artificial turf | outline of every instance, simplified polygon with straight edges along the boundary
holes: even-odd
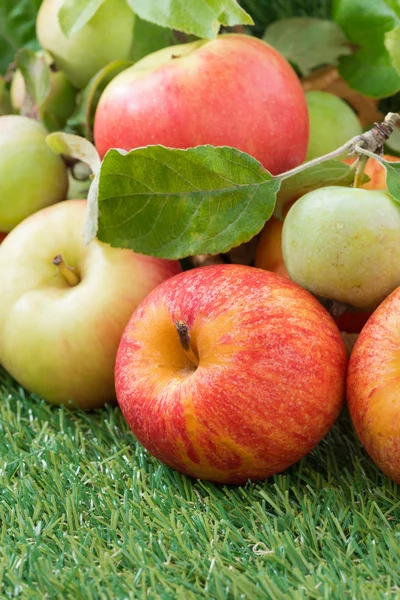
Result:
[[[134,598],[191,599],[204,598],[283,599],[376,599],[400,597],[400,495],[397,487],[378,470],[358,444],[345,411],[331,432],[308,457],[282,474],[264,482],[238,487],[222,487],[184,477],[154,460],[136,443],[116,406],[86,414],[51,406],[27,393],[0,370],[0,598],[93,600]]]

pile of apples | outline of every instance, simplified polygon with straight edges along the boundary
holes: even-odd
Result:
[[[331,187],[315,190],[288,204],[284,223],[272,216],[259,237],[254,266],[223,264],[183,270],[180,262],[145,256],[94,241],[84,246],[82,234],[86,200],[66,200],[68,184],[67,163],[46,144],[47,129],[34,118],[14,114],[0,117],[0,313],[0,364],[25,388],[52,403],[92,409],[117,400],[136,438],[158,459],[188,475],[227,484],[264,479],[299,461],[324,437],[337,419],[344,402],[347,373],[347,395],[354,426],[368,452],[384,472],[400,483],[400,424],[397,418],[399,355],[400,289],[400,209],[386,191],[384,172],[368,162],[369,183],[360,188]],[[112,147],[128,150],[153,143],[182,149],[202,144],[233,146],[250,154],[276,175],[332,150],[363,130],[355,114],[343,100],[324,92],[304,93],[299,79],[285,59],[263,41],[238,33],[166,48],[148,56],[116,76],[102,93],[95,116],[94,141],[101,158]],[[65,39],[56,19],[62,0],[43,0],[37,22],[38,40],[53,62],[54,98],[61,122],[67,118],[62,100],[82,89],[97,71],[113,60],[126,60],[132,41],[133,15],[123,0],[108,0],[79,32]],[[366,321],[349,362],[339,328],[358,333]],[[341,301],[350,307],[334,321],[319,299]],[[18,71],[11,88],[15,111],[23,105],[24,83]]]

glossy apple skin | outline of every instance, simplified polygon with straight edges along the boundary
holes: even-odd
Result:
[[[400,414],[398,408],[400,393],[399,383],[400,377],[400,289],[399,287],[380,304],[363,329],[354,347],[349,364],[347,379],[347,395],[350,414],[356,431],[367,452],[382,471],[400,485]]]
[[[114,60],[125,60],[129,58],[133,37],[135,16],[124,0],[106,0],[91,19],[78,31],[67,38],[62,31],[58,19],[58,14],[64,0],[43,0],[38,13],[36,24],[36,33],[41,46],[52,55],[58,68],[65,73],[73,84],[82,89],[99,70]]]
[[[93,408],[115,401],[113,373],[116,352],[124,328],[135,308],[155,286],[180,271],[180,263],[135,254],[131,251],[113,248],[96,240],[85,246],[81,237],[86,205],[86,200],[69,200],[39,211],[17,226],[0,245],[0,363],[22,386],[54,404],[76,405],[85,408]],[[81,279],[78,285],[70,287],[51,260],[60,252],[67,264],[75,268]]]
[[[115,374],[118,403],[136,438],[156,457],[168,465],[188,475],[221,483],[243,483],[249,480],[262,480],[287,468],[309,452],[331,428],[342,407],[347,356],[338,329],[324,308],[307,292],[289,280],[256,268],[239,265],[217,265],[190,270],[170,279],[151,293],[133,314],[122,337],[117,356]],[[187,357],[180,344],[175,325],[178,320],[189,326],[192,344],[200,357],[197,369]]]
[[[284,222],[282,233],[282,245],[284,261],[290,277],[300,285],[318,296],[339,301],[364,310],[372,310],[400,284],[400,205],[384,191],[331,186],[312,191],[300,198],[290,209]]]
[[[114,78],[102,94],[95,117],[94,130],[95,145],[102,157],[109,148],[115,147],[127,150],[151,144],[161,144],[169,147],[186,148],[204,144],[233,146],[252,155],[274,174],[287,170],[304,161],[308,142],[308,114],[303,90],[297,77],[288,63],[277,51],[261,40],[240,34],[224,34],[211,41],[202,40],[161,50],[146,57]]]
[[[67,194],[68,182],[67,170],[64,161],[45,143],[48,132],[38,121],[22,116],[8,115],[0,117],[0,231],[8,232],[29,215],[44,207],[65,199]]]
[[[310,134],[306,160],[308,161],[328,153],[340,147],[353,137],[362,133],[363,129],[361,124],[356,114],[344,100],[333,94],[325,91],[314,90],[305,93],[309,113],[310,127]]]

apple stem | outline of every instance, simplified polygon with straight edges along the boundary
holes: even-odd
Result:
[[[191,339],[189,329],[186,323],[182,321],[177,321],[175,324],[181,346],[190,360],[197,366],[199,365],[199,358],[196,351],[192,348],[191,343]]]
[[[338,157],[345,155],[350,156],[360,155],[364,151],[376,154],[382,154],[384,144],[393,132],[400,117],[399,113],[388,113],[382,123],[375,123],[372,129],[354,137],[337,149],[327,154],[302,164],[295,168],[285,172],[277,176],[281,181],[308,169],[308,168]]]
[[[362,178],[364,171],[365,166],[369,158],[365,155],[361,155],[363,156],[359,156],[357,163],[356,171],[353,184],[353,187],[356,188],[360,187],[362,183]]]
[[[76,273],[74,268],[65,263],[63,259],[61,254],[59,254],[53,258],[52,263],[57,266],[61,274],[67,282],[71,287],[76,286],[80,282],[80,278]]]

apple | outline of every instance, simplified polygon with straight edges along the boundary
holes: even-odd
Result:
[[[50,117],[52,122],[52,130],[63,129],[68,119],[71,115],[76,105],[76,98],[77,90],[71,84],[64,73],[60,71],[51,72],[50,81],[50,91],[40,110],[47,116],[46,125]],[[26,98],[26,90],[24,78],[21,72],[17,70],[13,77],[10,91],[11,101],[14,111],[19,112],[23,109]]]
[[[0,243],[4,240],[7,234],[2,232],[0,232]]]
[[[253,267],[232,264],[203,267],[187,271],[166,281],[150,293],[133,314],[124,332],[118,350],[115,369],[117,399],[126,420],[138,440],[159,460],[187,475],[217,482],[237,484],[264,479],[287,468],[309,452],[331,428],[342,407],[347,354],[336,325],[324,308],[306,291],[287,279]]]
[[[0,116],[0,231],[8,232],[29,215],[44,207],[65,199],[67,193],[68,183],[67,169],[64,162],[60,156],[50,149],[46,142],[47,131],[40,123],[27,117],[14,115]]]
[[[75,87],[83,88],[99,70],[114,60],[125,60],[129,59],[133,37],[135,16],[125,0],[105,0],[88,22],[75,33],[66,37],[61,29],[58,18],[59,11],[63,4],[63,0],[43,0],[38,13],[36,24],[36,33],[41,46],[51,54],[58,68],[65,73]]]
[[[115,400],[113,372],[116,353],[123,330],[135,308],[155,286],[181,270],[179,262],[139,255],[129,250],[116,249],[96,240],[88,245],[83,244],[82,230],[86,206],[86,200],[69,200],[44,209],[27,218],[10,233],[0,246],[0,363],[22,386],[53,404],[77,405],[83,408],[94,408]]]
[[[328,92],[315,90],[317,91],[310,91],[305,93],[309,113],[310,129],[310,134],[306,160],[308,161],[328,153],[340,147],[353,137],[362,133],[363,129],[361,124],[357,116],[350,106],[342,99],[335,95]]]
[[[349,410],[354,427],[365,449],[372,459],[384,473],[400,485],[400,454],[399,450],[400,430],[400,423],[398,406],[399,396],[399,344],[400,322],[400,288],[396,288],[382,303],[373,314],[364,327],[355,345],[350,359],[347,380],[347,394]]]
[[[308,141],[308,114],[303,90],[295,73],[285,59],[273,48],[266,43],[252,36],[237,34],[224,34],[213,40],[200,40],[163,49],[147,56],[115,77],[105,89],[101,97],[95,114],[94,131],[95,146],[102,157],[112,146],[127,150],[156,143],[176,148],[186,148],[204,144],[232,146],[248,153],[260,161],[271,173],[276,174],[296,166],[305,159]]]
[[[282,234],[282,245],[284,261],[291,279],[318,296],[339,301],[364,310],[372,310],[391,292],[400,284],[400,206],[387,192],[376,190],[331,186],[312,191],[300,198],[290,209],[284,222]]]

